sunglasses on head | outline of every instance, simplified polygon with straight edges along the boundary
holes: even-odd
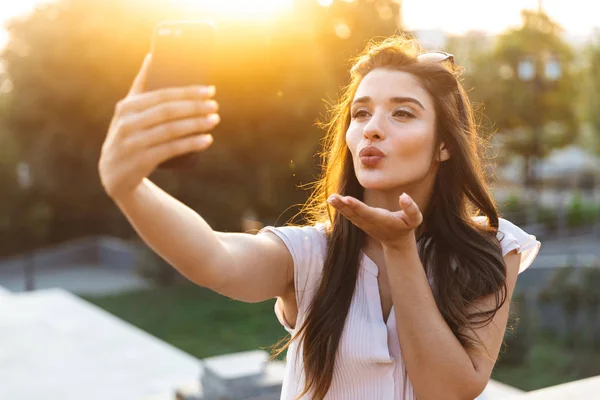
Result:
[[[440,51],[434,51],[422,53],[417,56],[417,61],[422,62],[431,62],[435,63],[449,61],[454,65],[454,55],[452,54]]]

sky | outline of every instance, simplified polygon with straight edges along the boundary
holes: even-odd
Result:
[[[450,1],[420,0],[403,0],[403,17],[405,26],[409,29],[440,29],[450,33],[464,33],[470,30],[480,30],[492,33],[498,33],[511,26],[518,26],[520,22],[520,12],[521,8],[538,9],[538,0],[505,0],[501,1],[479,0],[454,0]],[[542,0],[542,6],[545,11],[566,30],[569,35],[588,35],[596,28],[600,28],[600,18],[598,18],[598,7],[596,1],[582,0]]]
[[[403,20],[406,27],[411,30],[424,29],[438,29],[451,33],[459,34],[472,30],[480,30],[495,33],[501,32],[508,27],[518,25],[520,21],[520,9],[525,8],[537,9],[538,0],[505,0],[501,1],[479,0],[403,0]],[[550,16],[561,24],[569,35],[589,35],[594,29],[600,27],[596,2],[588,0],[542,0],[543,8]],[[6,19],[29,11],[38,3],[45,0],[0,0],[0,25],[4,25]],[[0,29],[0,48],[4,45],[7,38],[4,29]],[[234,0],[218,0],[221,8]],[[175,2],[180,1],[187,3],[194,1],[209,1],[207,0],[171,0]],[[255,3],[266,2],[271,0],[246,0]]]

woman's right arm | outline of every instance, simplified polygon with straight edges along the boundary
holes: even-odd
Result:
[[[118,104],[100,155],[99,172],[103,187],[147,245],[190,280],[227,296],[249,302],[261,301],[283,295],[293,286],[293,259],[284,243],[272,233],[266,233],[257,235],[215,232],[197,213],[152,183],[147,177],[159,164],[173,157],[193,151],[203,151],[212,144],[212,135],[190,135],[197,132],[207,132],[219,122],[216,102],[211,99],[215,90],[203,87],[173,88],[144,92],[143,85],[150,60],[146,60],[127,97]]]
[[[270,232],[257,235],[241,233],[229,233],[215,232],[200,215],[164,191],[149,180],[145,178],[142,183],[126,197],[115,199],[116,203],[139,235],[151,248],[191,281],[229,297],[248,302],[257,302],[284,295],[287,290],[293,283],[293,263],[292,258],[284,243]]]

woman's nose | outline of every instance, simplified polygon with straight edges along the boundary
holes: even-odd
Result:
[[[382,126],[383,122],[380,115],[374,114],[369,120],[365,126],[363,132],[366,139],[373,140],[382,140],[385,136],[383,132]]]

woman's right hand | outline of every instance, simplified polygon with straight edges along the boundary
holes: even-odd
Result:
[[[209,134],[193,134],[200,132],[204,133],[210,131],[220,122],[217,102],[211,99],[215,93],[214,87],[198,86],[159,89],[154,91],[144,92],[144,86],[151,59],[147,56],[142,67],[135,80],[128,95],[117,103],[115,112],[102,148],[99,163],[99,172],[102,185],[109,196],[115,200],[132,193],[141,182],[156,169],[159,164],[171,158],[191,152],[203,151],[213,143],[213,137]]]

